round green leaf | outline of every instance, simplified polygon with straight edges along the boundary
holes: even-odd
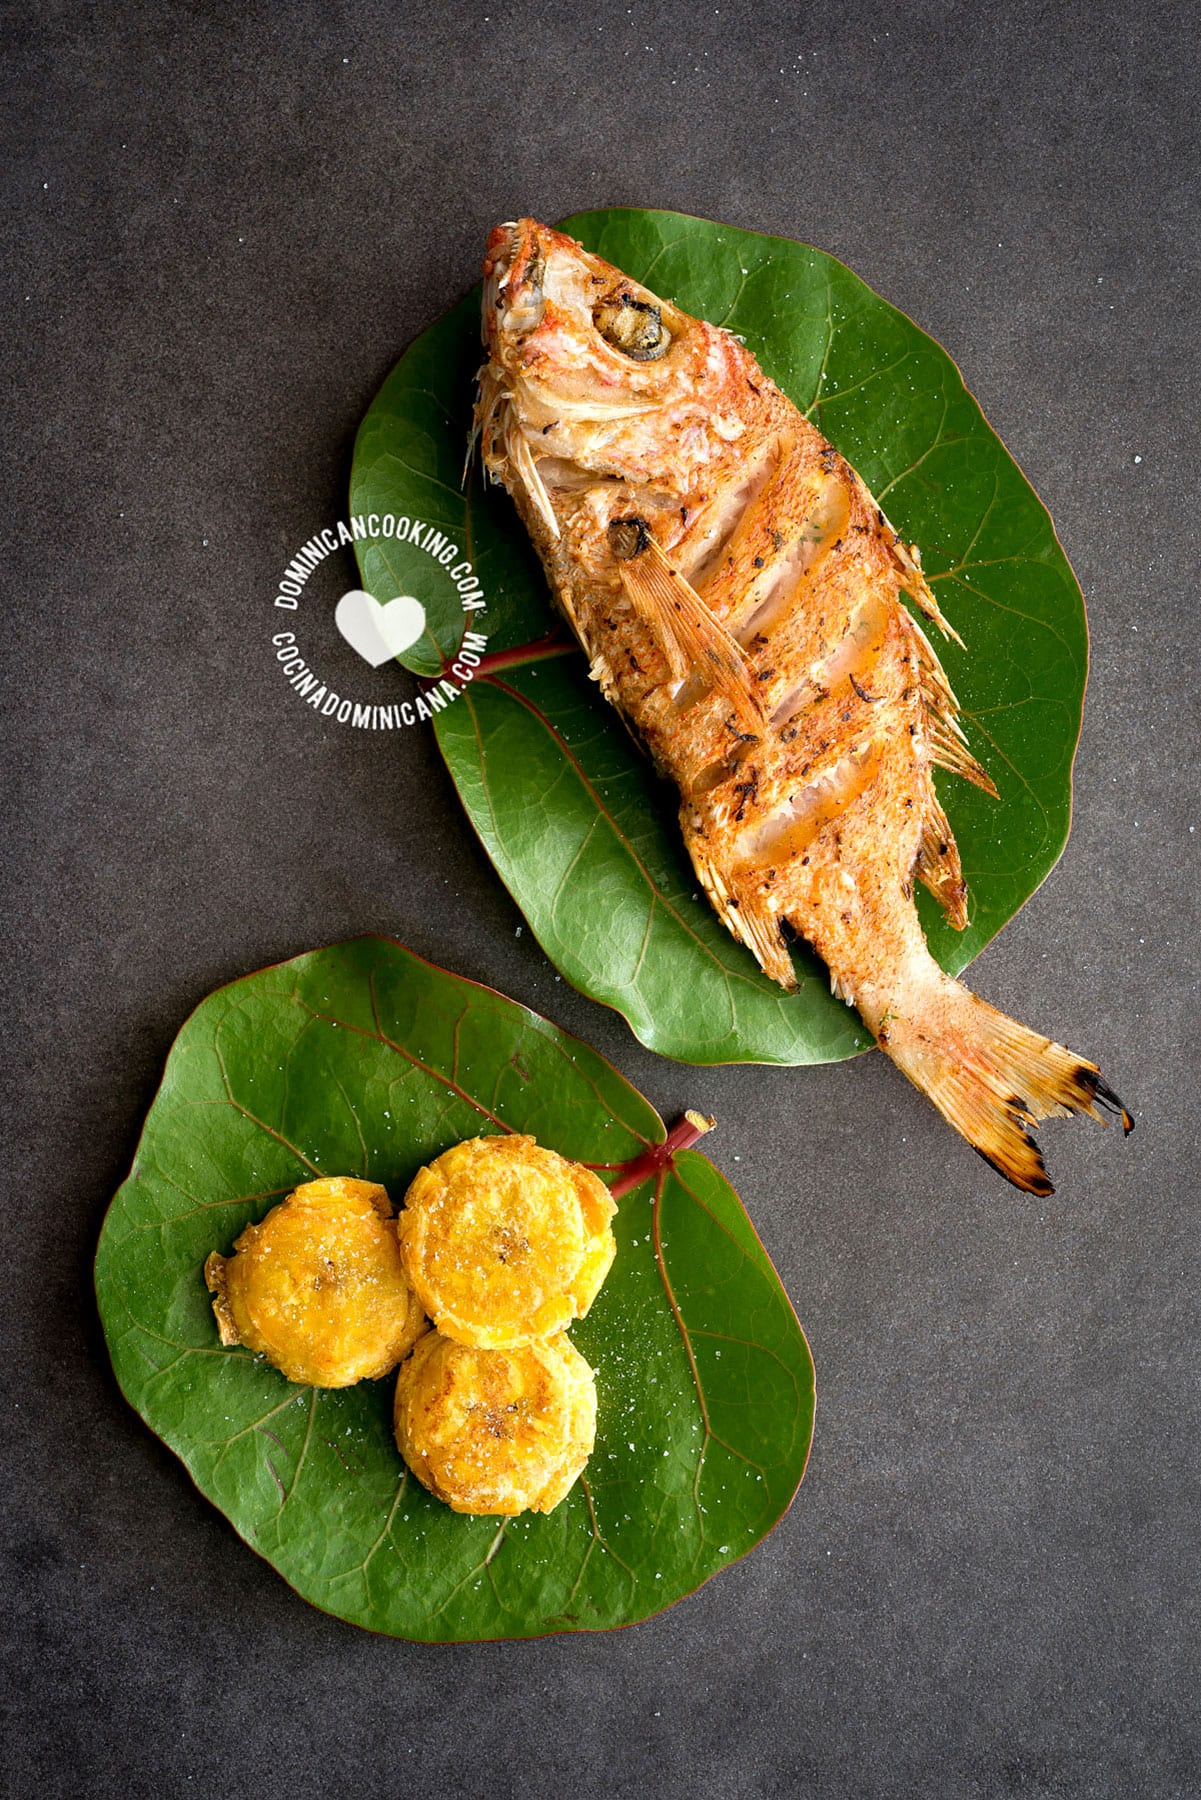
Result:
[[[438,743],[474,827],[548,955],[575,986],[621,1011],[647,1046],[686,1061],[816,1062],[851,1056],[871,1042],[856,1016],[832,997],[818,964],[798,950],[799,992],[785,997],[719,925],[698,890],[678,832],[676,795],[655,781],[574,653],[561,654],[544,577],[506,495],[483,488],[477,468],[460,484],[478,352],[478,289],[416,341],[392,372],[361,426],[351,477],[351,510],[427,517],[468,547],[485,584],[490,654],[474,682],[436,721]],[[999,801],[948,775],[939,784],[960,848],[973,911],[967,931],[953,932],[925,891],[918,900],[934,956],[957,974],[1039,886],[1065,844],[1089,650],[1083,600],[1047,513],[964,387],[958,368],[936,343],[835,259],[810,247],[674,213],[620,209],[575,215],[563,227],[590,248],[688,310],[741,334],[767,371],[859,471],[906,540],[916,541],[941,606],[968,646],[940,645],[971,746],[999,787]],[[383,602],[399,591],[398,546],[382,541],[358,546],[364,586]],[[458,646],[463,618],[449,605],[408,665],[422,675],[436,674]]]
[[[433,1642],[624,1626],[663,1609],[752,1548],[787,1509],[803,1473],[813,1428],[813,1366],[795,1314],[734,1190],[701,1154],[674,1146],[654,1108],[592,1049],[502,996],[436,968],[386,939],[364,938],[297,958],[216,991],[189,1018],[173,1047],[130,1174],[107,1214],[96,1259],[97,1297],[115,1371],[125,1395],[247,1541],[313,1604],[372,1630]],[[417,1168],[463,1137],[517,1129],[601,1171],[619,1197],[616,1261],[600,1297],[571,1335],[597,1373],[598,1441],[584,1478],[552,1515],[503,1521],[454,1515],[406,1473],[391,1439],[392,1378],[337,1391],[297,1387],[247,1351],[220,1347],[201,1269],[294,1186],[318,1174],[352,1174],[384,1183],[399,1201]]]

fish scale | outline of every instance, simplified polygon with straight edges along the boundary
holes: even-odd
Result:
[[[901,597],[958,642],[923,575],[917,546],[903,544],[856,471],[776,386],[732,333],[688,315],[562,234],[526,218],[493,231],[484,263],[483,362],[475,426],[488,476],[508,489],[603,694],[625,717],[680,793],[680,826],[697,875],[722,922],[785,990],[796,986],[788,936],[802,936],[826,963],[834,990],[856,1007],[878,1044],[982,1155],[1019,1188],[1052,1192],[1032,1129],[1039,1119],[1076,1113],[1132,1119],[1092,1063],[998,1012],[939,968],[927,949],[913,897],[915,880],[929,887],[957,929],[967,925],[967,893],[954,836],[933,780],[936,766],[997,792],[965,741],[952,688],[928,637]]]

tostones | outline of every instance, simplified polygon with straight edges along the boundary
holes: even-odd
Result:
[[[400,1257],[389,1198],[383,1186],[351,1178],[329,1178],[305,1183],[237,1238],[232,1256],[209,1255],[204,1270],[223,1345],[241,1344],[263,1355],[291,1381],[332,1389],[385,1376],[408,1351],[427,1324]]]
[[[587,1312],[612,1264],[616,1245],[610,1225],[616,1208],[601,1180],[588,1169],[538,1145],[531,1136],[513,1135],[471,1139],[454,1146],[416,1174],[397,1224],[406,1273],[439,1332],[465,1345],[494,1349],[510,1348],[555,1335]]]
[[[546,1513],[558,1505],[583,1471],[596,1437],[596,1389],[592,1368],[564,1334],[505,1351],[466,1347],[434,1331],[425,1335],[398,1375],[394,1413],[396,1442],[408,1466],[429,1491],[459,1513],[513,1515],[529,1510]]]

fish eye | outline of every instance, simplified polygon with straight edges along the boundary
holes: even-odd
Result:
[[[602,297],[593,310],[593,322],[600,335],[612,346],[634,361],[643,362],[659,360],[671,345],[671,334],[663,324],[660,307],[640,300],[626,290],[619,290]]]

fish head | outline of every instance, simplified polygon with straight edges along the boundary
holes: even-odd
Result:
[[[642,404],[669,400],[688,380],[689,353],[713,329],[683,313],[565,235],[528,218],[495,228],[490,234],[484,266],[483,340],[491,358],[509,377],[522,380],[539,390],[544,399],[623,400]]]
[[[497,227],[490,233],[483,270],[482,334],[486,352],[477,417],[486,467],[507,485],[522,487],[554,536],[554,509],[545,489],[556,481],[687,482],[690,461],[704,460],[710,438],[719,450],[742,430],[731,395],[746,391],[741,366],[747,354],[731,334],[685,313],[562,233],[526,217]]]

